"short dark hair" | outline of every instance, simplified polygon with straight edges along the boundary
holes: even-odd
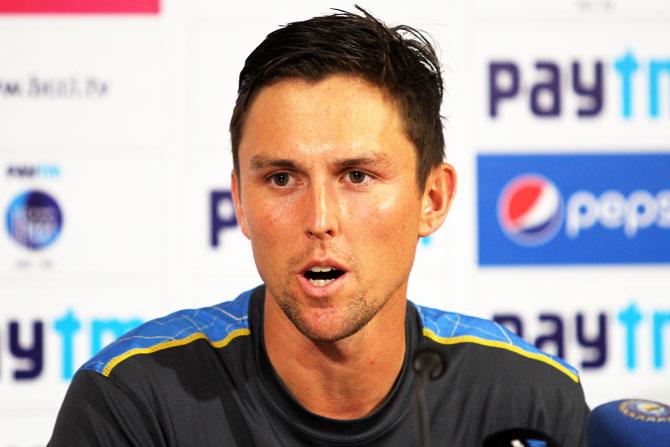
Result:
[[[433,47],[422,33],[411,27],[403,25],[390,28],[363,9],[357,6],[362,15],[339,10],[334,14],[291,23],[269,34],[265,39],[247,58],[239,77],[238,95],[230,124],[230,128],[234,168],[239,175],[238,153],[246,116],[254,98],[262,88],[285,79],[296,78],[311,81],[320,81],[329,75],[342,74],[358,76],[387,92],[399,107],[407,137],[415,146],[417,158],[417,181],[421,192],[432,168],[439,165],[444,160],[444,141],[440,111],[443,93],[443,87],[439,62]]]

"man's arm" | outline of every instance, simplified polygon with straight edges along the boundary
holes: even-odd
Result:
[[[75,376],[69,388],[57,418],[52,437],[47,447],[130,446],[164,446],[165,442],[160,437],[160,428],[142,403],[118,386],[110,379],[92,371],[79,371]]]

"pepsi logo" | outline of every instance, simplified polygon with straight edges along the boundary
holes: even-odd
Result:
[[[540,246],[550,241],[557,233],[561,225],[564,214],[564,203],[558,189],[551,181],[544,177],[536,174],[525,174],[514,178],[505,185],[499,197],[498,204],[498,217],[501,228],[512,241],[525,246]]]

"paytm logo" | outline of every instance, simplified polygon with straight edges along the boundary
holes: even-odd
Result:
[[[58,165],[41,163],[39,164],[11,164],[6,167],[6,176],[12,178],[40,178],[51,179],[60,177],[61,173],[61,169]]]
[[[225,231],[233,229],[237,227],[237,223],[232,195],[232,192],[228,189],[210,190],[209,197],[209,246],[216,249],[220,244],[222,235]]]
[[[663,263],[670,262],[670,176],[666,175],[670,167],[670,153],[659,154],[542,155],[479,155],[478,160],[478,210],[479,264],[486,265],[524,264]]]
[[[45,359],[49,357],[45,351],[49,345],[46,341],[47,338],[57,338],[60,342],[60,377],[66,381],[72,379],[77,367],[86,359],[76,358],[74,345],[82,341],[87,341],[92,356],[99,352],[105,345],[141,324],[144,320],[137,318],[120,319],[115,317],[95,318],[83,320],[71,309],[67,309],[64,314],[52,321],[37,317],[30,322],[11,319],[7,321],[0,320],[0,331],[4,337],[0,346],[0,361],[10,369],[12,379],[16,381],[36,380],[45,374]],[[1,378],[3,380],[7,380],[6,376]],[[4,334],[5,323],[7,328]]]
[[[661,114],[661,85],[664,78],[670,79],[670,58],[651,58],[646,60],[638,57],[633,50],[628,50],[612,61],[596,60],[592,62],[573,60],[569,66],[562,67],[559,62],[551,59],[536,60],[532,70],[524,72],[517,62],[510,60],[498,60],[488,63],[488,114],[493,119],[499,118],[504,112],[503,104],[514,101],[527,101],[530,113],[539,118],[557,118],[568,112],[580,118],[599,116],[603,111],[606,103],[605,96],[605,86],[610,67],[618,86],[619,95],[612,102],[623,118],[629,119],[642,112],[634,110],[635,98],[639,95],[646,95],[647,115],[657,119]],[[564,110],[567,96],[574,96],[575,110]],[[646,92],[635,89],[637,78],[644,82]],[[670,112],[670,104],[666,105],[666,114]]]
[[[670,312],[666,309],[648,309],[640,306],[634,299],[627,307],[620,309],[614,314],[604,310],[592,314],[580,312],[570,315],[549,311],[539,313],[536,319],[540,329],[534,335],[525,330],[529,323],[528,318],[516,313],[495,313],[492,320],[504,325],[519,336],[528,340],[540,349],[558,356],[584,369],[599,369],[607,366],[612,350],[622,350],[626,370],[633,371],[651,366],[656,370],[668,369],[669,352],[664,334],[670,326]],[[640,353],[646,350],[651,353],[651,364],[643,364]],[[566,355],[569,350],[577,354],[581,358],[570,358]],[[614,332],[621,333],[620,337],[611,338]],[[624,340],[622,347],[616,340]],[[573,349],[566,349],[570,344]]]

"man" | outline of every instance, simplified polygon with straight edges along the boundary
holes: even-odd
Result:
[[[568,447],[583,445],[584,422],[588,412],[576,372],[568,365],[535,349],[492,322],[412,305],[407,299],[407,286],[418,239],[434,232],[444,220],[454,193],[456,177],[452,167],[444,162],[441,117],[442,82],[435,52],[420,34],[409,27],[388,28],[365,12],[361,15],[342,13],[291,24],[270,34],[248,58],[240,75],[239,94],[230,125],[234,165],[231,181],[237,216],[243,233],[251,240],[255,260],[263,285],[231,301],[205,309],[182,311],[146,324],[119,339],[81,368],[68,391],[51,440],[51,446],[197,446],[418,445],[418,419],[414,396],[416,379],[409,363],[419,349],[431,349],[446,358],[447,372],[426,387],[432,446],[478,446],[490,434],[519,426],[546,433]]]

